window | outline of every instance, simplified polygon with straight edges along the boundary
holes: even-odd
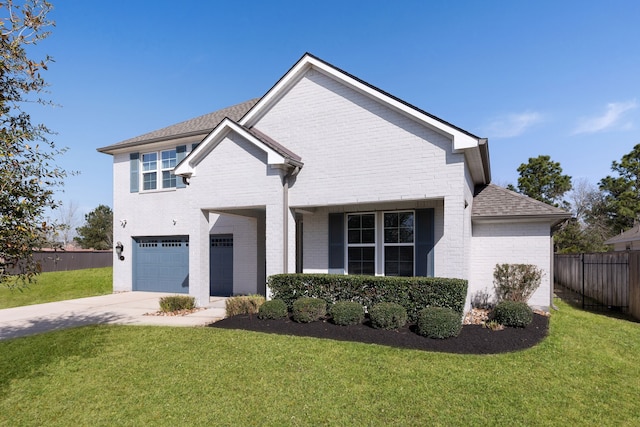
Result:
[[[349,214],[347,217],[347,240],[348,274],[354,274],[375,275],[375,246],[376,242],[375,235],[375,219],[376,217],[374,213],[366,214]]]
[[[413,276],[415,272],[414,262],[415,244],[415,238],[414,211],[398,211],[394,212],[351,214],[347,214],[347,228],[346,232],[347,248],[347,273],[352,274],[396,276]]]
[[[414,276],[414,212],[389,212],[384,214],[384,274],[387,276]]]
[[[176,178],[172,171],[177,164],[177,154],[175,149],[160,152],[146,153],[142,155],[142,175],[143,191],[158,189],[158,176],[161,176],[161,188],[176,188]]]

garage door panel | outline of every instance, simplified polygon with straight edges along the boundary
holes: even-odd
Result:
[[[148,291],[182,293],[188,293],[189,287],[188,283],[189,263],[188,236],[168,236],[164,237],[143,237],[135,238],[134,271],[134,284],[133,289],[139,291]]]

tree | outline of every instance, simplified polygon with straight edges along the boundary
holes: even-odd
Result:
[[[105,205],[99,205],[97,208],[85,215],[85,225],[76,229],[78,235],[73,239],[80,244],[82,248],[92,248],[98,250],[102,250],[111,249],[113,242],[113,214],[111,208]]]
[[[34,61],[26,52],[50,34],[46,29],[54,24],[47,17],[53,6],[44,0],[25,0],[16,6],[12,0],[0,1],[0,228],[0,281],[7,279],[11,269],[19,267],[19,275],[22,279],[29,280],[40,271],[32,256],[32,249],[42,247],[52,226],[43,219],[46,208],[54,209],[57,205],[54,195],[54,188],[61,185],[67,173],[54,163],[56,157],[64,152],[48,139],[52,132],[42,124],[34,124],[23,106],[35,103],[49,104],[40,97],[48,86],[40,74],[52,59],[48,57]]]
[[[65,247],[74,239],[79,220],[77,216],[78,206],[76,202],[71,201],[67,204],[60,204],[57,210],[57,226],[56,228],[49,238],[51,245]]]
[[[528,163],[524,163],[519,166],[517,170],[520,175],[517,188],[510,186],[508,188],[535,199],[557,207],[561,205],[564,194],[572,188],[570,176],[562,174],[562,169],[559,162],[553,162],[549,155],[541,155],[535,158],[529,158]],[[562,207],[567,207],[566,203],[562,203]]]
[[[603,194],[596,186],[585,179],[581,179],[576,182],[568,196],[574,218],[561,224],[554,233],[555,248],[558,253],[603,252],[608,248],[603,243],[610,235],[610,230],[602,211]]]
[[[635,221],[640,219],[640,144],[637,144],[630,153],[623,155],[621,162],[613,161],[611,168],[618,176],[608,176],[602,179],[599,184],[599,188],[604,192],[603,210],[613,234],[621,232],[633,227]]]

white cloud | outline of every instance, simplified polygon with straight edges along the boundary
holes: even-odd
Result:
[[[522,113],[514,113],[505,115],[497,118],[487,126],[487,135],[491,138],[508,138],[518,136],[524,133],[530,127],[540,122],[543,118],[541,114],[537,112],[527,111]]]
[[[628,129],[632,127],[631,122],[622,123],[622,119],[625,113],[638,107],[637,103],[635,99],[631,101],[611,103],[607,104],[604,114],[594,117],[584,118],[580,120],[578,126],[574,129],[573,134],[588,133],[594,133],[613,128]]]

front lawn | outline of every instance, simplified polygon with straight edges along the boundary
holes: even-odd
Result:
[[[18,283],[16,288],[11,289],[4,284],[0,284],[0,309],[27,305],[38,304],[56,301],[108,294],[112,293],[112,267],[99,268],[69,271],[43,273],[37,276],[35,282],[23,287]]]
[[[0,425],[94,426],[189,425],[501,425],[640,425],[640,324],[580,311],[559,301],[560,310],[552,315],[549,337],[534,348],[520,352],[488,356],[455,355],[393,348],[373,345],[210,328],[180,328],[119,326],[91,326],[0,342]]]

